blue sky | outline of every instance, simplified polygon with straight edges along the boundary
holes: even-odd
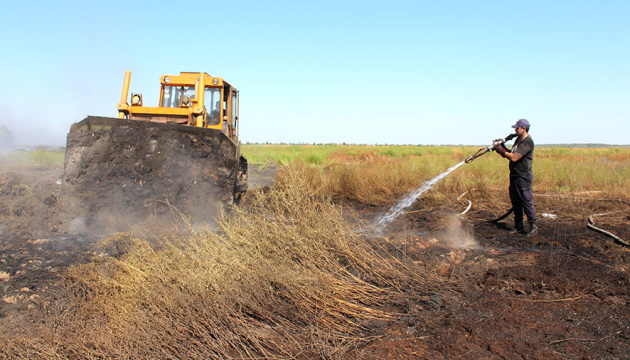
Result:
[[[115,116],[126,69],[132,72],[130,91],[144,94],[145,105],[157,106],[160,75],[199,70],[224,78],[241,91],[241,141],[248,142],[407,144],[485,144],[512,131],[510,127],[518,118],[527,118],[532,124],[531,133],[536,143],[593,143],[630,144],[630,1],[383,1],[221,1],[177,2],[153,1],[61,2],[0,0],[0,29],[4,35],[0,64],[5,80],[0,90],[0,124],[11,129],[18,143],[63,145],[70,125],[88,115]]]

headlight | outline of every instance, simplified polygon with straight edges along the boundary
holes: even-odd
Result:
[[[214,85],[218,85],[219,82],[217,78],[213,78],[212,83]]]
[[[166,83],[170,83],[170,78],[169,76],[165,76],[164,78],[164,82]]]
[[[142,95],[140,94],[132,94],[131,99],[131,104],[134,105],[142,105]]]

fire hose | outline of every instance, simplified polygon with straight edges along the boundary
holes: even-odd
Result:
[[[610,237],[620,244],[626,246],[630,247],[630,243],[623,240],[617,236],[612,233],[595,226],[595,221],[594,223],[593,217],[598,216],[606,216],[616,212],[611,212],[613,213],[595,214],[591,215],[588,217],[588,221],[587,228],[601,233],[609,237]],[[627,211],[627,209],[625,210],[617,211],[619,212],[623,212]]]
[[[518,136],[515,134],[510,134],[503,139],[496,139],[492,141],[491,145],[485,147],[479,150],[471,156],[465,159],[465,163],[471,163],[475,159],[483,155],[488,152],[492,151],[496,151],[499,146],[503,146],[506,142]],[[504,219],[509,216],[513,212],[513,208],[510,208],[506,213],[498,218],[491,220],[491,222],[496,223]]]
[[[504,143],[512,139],[518,135],[515,134],[511,134],[509,135],[503,139],[496,139],[492,141],[491,145],[486,146],[486,147],[479,150],[476,153],[469,157],[465,159],[465,163],[469,163],[488,152],[492,151],[496,151],[496,149],[500,146],[504,145]]]

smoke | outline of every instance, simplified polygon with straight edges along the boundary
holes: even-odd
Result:
[[[85,218],[83,217],[77,217],[71,221],[69,229],[71,233],[80,234],[82,235],[87,233],[88,231]]]
[[[85,115],[82,117],[74,111],[63,111],[58,109],[58,103],[47,107],[42,104],[37,108],[30,108],[25,103],[24,107],[30,110],[26,113],[15,109],[19,106],[15,104],[10,107],[0,102],[0,148],[4,147],[10,140],[10,145],[13,149],[17,147],[56,146],[56,147],[65,145],[66,136],[71,123],[81,120]]]
[[[13,164],[13,160],[11,152],[14,150],[14,137],[13,133],[9,129],[9,128],[3,125],[0,125],[0,165]]]
[[[0,152],[3,152],[12,149],[14,144],[14,137],[13,133],[9,130],[9,128],[4,125],[0,125]]]
[[[450,247],[459,248],[470,248],[478,246],[478,244],[471,232],[462,225],[462,219],[456,214],[452,214],[447,219],[447,227],[436,236],[440,241]]]
[[[79,235],[84,238],[89,239],[103,238],[119,232],[131,232],[137,234],[150,234],[156,236],[163,234],[188,233],[202,229],[216,229],[219,209],[211,209],[209,203],[202,207],[198,204],[186,204],[181,210],[171,205],[166,201],[142,201],[138,198],[136,203],[131,203],[118,194],[111,194],[112,197],[104,207],[96,207],[82,206],[83,215],[74,217],[70,223],[69,229],[70,233]],[[72,209],[70,199],[66,198],[66,206]],[[74,213],[78,212],[76,207]],[[77,214],[67,214],[72,216]]]

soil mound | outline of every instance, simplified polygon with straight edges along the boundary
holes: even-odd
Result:
[[[127,230],[130,224],[136,224],[149,220],[158,221],[165,216],[179,215],[196,224],[212,221],[223,204],[231,203],[237,164],[237,147],[224,134],[217,130],[158,123],[109,118],[90,117],[73,125],[68,135],[64,177],[64,203],[71,204],[69,209],[77,215],[77,230],[85,226],[92,231],[96,228],[122,230]]]

